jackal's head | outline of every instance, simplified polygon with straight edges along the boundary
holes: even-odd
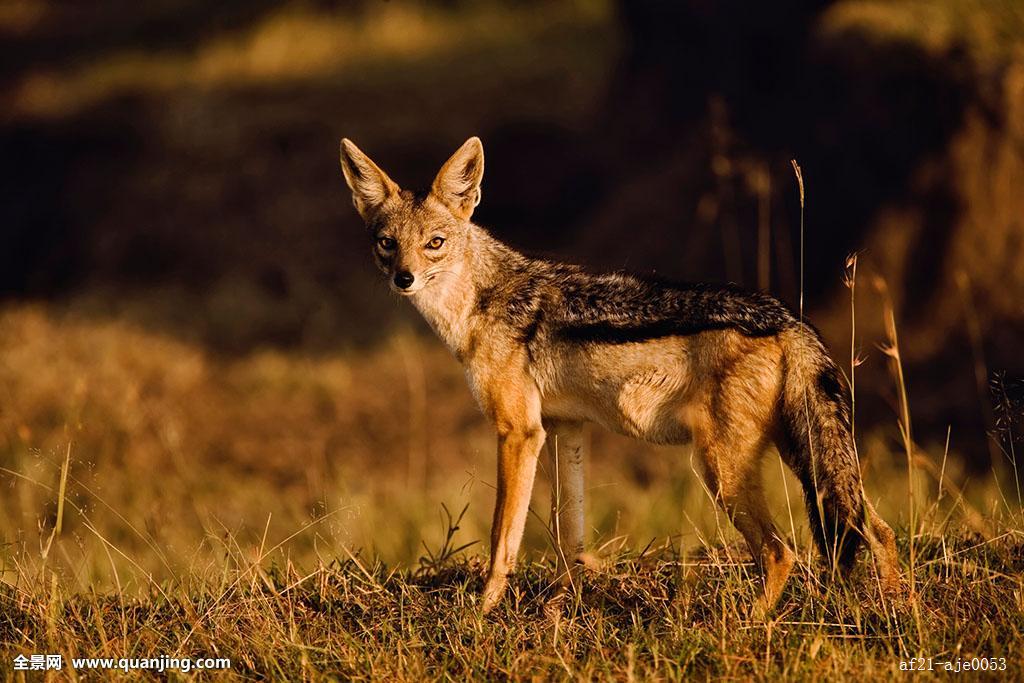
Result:
[[[347,183],[352,192],[354,205],[369,229],[373,242],[373,252],[377,265],[388,277],[392,290],[409,296],[447,277],[458,277],[463,269],[471,227],[469,221],[475,207],[480,201],[484,161],[482,144],[477,137],[472,137],[442,166],[429,191],[417,193],[402,189],[348,138],[341,141],[341,166]]]

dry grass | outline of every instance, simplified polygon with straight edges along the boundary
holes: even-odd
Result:
[[[585,678],[784,677],[814,680],[863,676],[885,678],[900,675],[900,662],[916,655],[936,658],[1006,657],[1006,680],[1021,676],[1021,540],[1007,537],[988,543],[949,537],[922,539],[917,602],[925,616],[919,629],[903,609],[883,604],[871,594],[820,585],[814,572],[801,571],[787,590],[775,619],[767,623],[748,620],[744,611],[754,592],[749,567],[720,548],[702,563],[705,573],[698,581],[683,582],[678,558],[670,549],[647,554],[617,553],[604,571],[588,576],[585,593],[555,618],[543,609],[553,563],[530,563],[515,579],[506,607],[484,619],[476,608],[482,568],[480,561],[457,559],[416,571],[396,571],[383,564],[355,557],[339,559],[306,572],[291,565],[257,563],[243,558],[219,579],[184,592],[133,599],[96,595],[71,596],[6,589],[3,630],[16,644],[3,654],[24,650],[120,657],[184,651],[231,658],[235,675],[320,681],[329,678],[388,680],[530,678]]]

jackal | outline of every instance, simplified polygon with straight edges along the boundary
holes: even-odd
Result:
[[[428,192],[405,191],[348,139],[341,140],[341,166],[355,206],[369,229],[376,264],[387,275],[392,290],[410,300],[465,368],[472,394],[497,431],[498,466],[489,573],[483,593],[483,610],[491,610],[503,595],[523,534],[539,452],[546,442],[555,478],[552,519],[558,530],[559,569],[563,582],[571,581],[584,557],[583,424],[593,422],[620,433],[658,444],[694,443],[709,488],[746,541],[764,582],[754,609],[763,614],[774,607],[796,558],[780,537],[768,511],[760,477],[760,461],[772,443],[803,485],[811,527],[822,555],[844,571],[851,568],[862,539],[873,551],[883,589],[896,591],[900,577],[893,532],[864,497],[852,433],[849,389],[817,332],[772,296],[728,286],[674,284],[623,273],[591,274],[577,266],[529,258],[502,243],[469,220],[480,200],[484,161],[482,142],[473,136],[443,165]]]

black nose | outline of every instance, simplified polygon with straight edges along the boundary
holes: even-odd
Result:
[[[401,289],[407,289],[414,281],[414,277],[409,271],[400,271],[394,275],[394,284]]]

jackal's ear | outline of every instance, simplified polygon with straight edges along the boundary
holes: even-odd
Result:
[[[348,186],[352,192],[354,205],[364,220],[369,220],[381,205],[391,196],[401,190],[376,164],[353,143],[346,138],[341,140],[340,151],[341,166]]]
[[[474,136],[467,140],[442,167],[433,183],[432,193],[447,206],[456,217],[465,220],[469,219],[482,197],[481,185],[484,169],[484,159],[482,143],[479,138]]]

